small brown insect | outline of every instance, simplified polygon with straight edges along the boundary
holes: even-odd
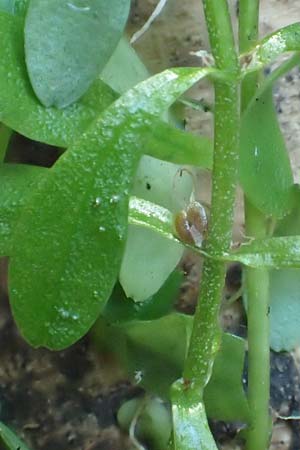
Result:
[[[203,241],[206,237],[208,224],[206,212],[204,207],[197,201],[191,202],[186,209],[179,212],[175,215],[174,223],[177,236],[184,242],[190,244],[198,246],[196,247],[201,247]]]

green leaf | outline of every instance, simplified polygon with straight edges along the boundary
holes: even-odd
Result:
[[[14,13],[16,15],[22,17],[24,17],[27,10],[28,6],[30,0],[15,0]]]
[[[273,350],[278,351],[290,351],[300,344],[299,318],[300,312],[300,269],[282,269],[270,271],[269,283],[270,287],[270,345]],[[289,236],[292,240],[292,235],[300,235],[300,191],[298,186],[295,192],[295,204],[294,208],[290,214],[278,223],[274,234],[277,236]]]
[[[171,384],[181,375],[186,354],[193,319],[192,317],[176,313],[173,313],[155,320],[136,320],[115,325],[102,322],[98,323],[95,331],[98,335],[100,346],[105,348],[109,351],[115,353],[133,381],[137,382],[149,392],[156,394],[164,398],[168,398]]]
[[[33,93],[28,78],[24,58],[22,20],[4,13],[0,13],[0,96],[1,100],[0,109],[0,119],[5,125],[34,140],[62,147],[66,147],[73,141],[79,138],[88,125],[106,108],[116,99],[116,94],[100,80],[96,80],[86,94],[82,97],[80,101],[63,110],[59,110],[55,108],[44,108]]]
[[[0,224],[0,256],[7,256],[12,254],[12,238],[14,228],[17,224],[28,195],[40,176],[46,175],[47,169],[28,165],[2,164],[0,168],[1,189],[0,202],[1,219]]]
[[[211,139],[193,134],[173,127],[157,119],[152,121],[152,126],[148,129],[145,151],[146,154],[166,161],[185,166],[188,165],[192,165],[200,167],[204,169],[211,169],[213,160],[213,143]]]
[[[247,266],[257,268],[261,267],[273,269],[286,268],[295,268],[300,267],[300,236],[289,236],[287,237],[278,237],[254,240],[248,244],[244,244],[236,251],[223,255],[224,259],[230,261],[239,261]]]
[[[155,293],[162,285],[170,274],[174,270],[182,256],[184,247],[178,243],[168,241],[154,231],[141,227],[130,225],[128,232],[128,236],[120,273],[120,281],[127,296],[139,302],[143,301]],[[185,172],[180,176],[180,166],[158,160],[144,155],[140,162],[133,187],[132,193],[175,211],[182,209],[189,201],[192,190],[192,177]]]
[[[135,85],[149,77],[149,73],[135,51],[124,36],[122,37],[111,57],[102,71],[100,75],[101,79],[115,91],[122,94]],[[119,70],[121,66],[122,70]]]
[[[284,140],[278,124],[276,113],[273,103],[271,89],[263,93],[261,97],[256,97],[256,101],[252,103],[251,107],[243,115],[241,127],[240,176],[240,181],[246,195],[254,206],[261,210],[265,215],[279,218],[286,214],[292,207],[292,193],[293,179],[291,167]]]
[[[154,450],[166,450],[167,445],[172,431],[172,424],[171,415],[169,409],[160,399],[156,398],[143,397],[132,399],[123,404],[118,412],[117,419],[122,429],[128,432],[133,431],[129,429],[135,421],[134,432],[134,436],[138,441],[145,442]]]
[[[15,17],[0,13],[0,57],[3,64],[0,65],[0,96],[2,100],[0,107],[0,120],[8,126],[31,139],[60,147],[67,147],[78,138],[92,121],[118,97],[113,91],[99,79],[95,81],[88,91],[78,102],[62,110],[42,107],[32,91],[28,78],[24,61],[22,21]],[[180,131],[164,123],[156,118],[152,117],[153,125],[146,130],[147,138],[145,145],[145,152],[155,157],[179,164],[191,164],[210,169],[212,165],[212,144],[210,140]],[[111,84],[122,91],[127,89],[129,81],[134,84],[146,75],[138,69],[136,57],[131,48],[122,41],[117,49],[118,55],[112,57],[105,69],[106,74],[104,78],[109,82],[109,76],[116,65],[123,67],[123,59],[130,60],[136,69],[127,79],[122,74],[122,80],[112,80]],[[126,48],[129,52],[125,54]]]
[[[300,329],[299,325],[300,309],[300,273],[299,269],[283,269],[270,271],[270,345],[273,350],[278,351],[291,351],[300,345]]]
[[[217,355],[214,363],[212,375],[210,380],[204,391],[204,402],[208,417],[219,420],[232,421],[236,420],[246,422],[249,420],[249,408],[245,393],[242,384],[242,377],[244,364],[245,348],[245,341],[238,337],[224,333],[222,336],[221,347]]]
[[[198,396],[185,386],[183,380],[179,380],[172,385],[172,408],[173,416],[174,448],[177,450],[217,450],[217,447],[208,425],[206,415],[204,404],[198,400]]]
[[[0,423],[0,439],[6,447],[9,450],[29,450],[29,449],[25,443],[20,440],[13,431],[1,422]]]
[[[130,0],[115,0],[109,3],[102,0],[72,0],[65,2],[58,0],[31,0],[27,12],[25,22],[25,49],[27,69],[32,86],[41,103],[47,107],[52,106],[63,108],[78,100],[87,90],[91,84],[97,77],[108,61],[116,47],[122,35],[128,16],[130,4]]]
[[[14,6],[15,0],[0,0],[0,11],[4,11],[9,13],[13,13],[14,11]]]
[[[139,303],[135,302],[131,299],[127,298],[120,284],[117,283],[102,313],[106,320],[111,323],[116,323],[133,320],[152,320],[157,319],[171,312],[174,308],[174,304],[178,297],[179,289],[183,278],[182,273],[175,270],[169,277],[157,293],[143,302]]]
[[[264,92],[272,88],[275,82],[296,66],[300,64],[300,53],[295,53],[291,58],[285,61],[279,66],[275,69],[267,76],[263,79],[260,85],[250,103],[247,107],[252,107],[252,104],[255,103],[257,97],[261,97]]]
[[[262,41],[257,44],[253,50],[245,55],[240,56],[243,64],[244,64],[244,73],[246,74],[250,72],[259,70],[264,66],[268,64],[285,52],[300,51],[300,23],[294,23],[278,30],[275,32],[265,37]]]
[[[54,349],[59,349],[69,346],[87,332],[96,319],[110,295],[119,272],[127,233],[129,190],[143,148],[142,133],[149,125],[143,114],[161,115],[186,90],[205,76],[212,73],[212,69],[176,69],[168,70],[145,81],[126,93],[102,114],[43,177],[38,180],[13,236],[14,246],[10,263],[10,296],[14,317],[24,337],[34,346],[42,345]]]

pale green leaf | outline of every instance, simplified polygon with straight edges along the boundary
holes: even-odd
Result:
[[[175,268],[182,256],[184,248],[180,244],[168,241],[154,231],[141,227],[130,225],[120,273],[120,281],[127,296],[139,302],[145,300],[156,292]],[[180,176],[180,166],[158,160],[144,155],[139,165],[131,194],[138,196],[175,211],[182,209],[189,201],[192,190],[192,177],[184,171]]]
[[[130,4],[130,0],[115,0],[109,3],[102,0],[72,0],[65,2],[58,0],[31,0],[27,12],[25,22],[25,49],[27,69],[32,86],[41,103],[46,106],[66,107],[77,100],[83,95],[105,66],[116,47],[122,35],[128,16]]]

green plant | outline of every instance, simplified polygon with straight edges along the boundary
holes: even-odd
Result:
[[[295,292],[300,264],[299,191],[293,182],[292,171],[272,102],[272,87],[278,78],[299,63],[300,24],[291,25],[258,41],[259,0],[240,0],[239,25],[239,55],[236,49],[226,0],[203,0],[214,65],[206,68],[176,68],[149,78],[146,70],[124,38],[117,44],[123,32],[130,4],[129,0],[114,0],[108,5],[100,0],[62,2],[58,0],[1,1],[0,17],[0,87],[1,155],[4,160],[10,134],[14,130],[34,140],[67,149],[51,169],[3,163],[0,169],[2,184],[0,200],[0,255],[10,257],[9,272],[10,301],[15,319],[25,339],[34,346],[43,346],[56,350],[70,346],[93,327],[94,338],[119,355],[131,375],[137,377],[146,390],[172,402],[173,439],[169,446],[178,450],[212,450],[217,448],[209,429],[206,416],[228,420],[240,419],[248,425],[245,433],[247,450],[267,449],[270,433],[269,396],[269,284],[274,289],[273,269],[279,270],[280,278],[291,277],[290,292]],[[187,164],[212,170],[213,186],[208,231],[203,233],[203,241],[186,242],[173,224],[179,212],[188,203],[192,188],[190,176],[183,177],[175,203],[172,197],[173,180],[181,166]],[[226,262],[237,261],[244,265],[248,321],[249,363],[248,396],[244,393],[241,382],[245,349],[243,340],[219,331],[218,318]],[[194,136],[171,125],[176,120],[168,110],[188,89],[206,76],[213,83],[215,91],[214,120],[214,146],[207,138]],[[194,318],[173,312],[173,294],[180,284],[180,275],[173,271],[183,252],[183,245],[204,256],[200,299]],[[288,330],[278,329],[276,313],[286,301],[293,315],[299,308],[286,293],[271,306],[272,346],[278,350],[292,348],[299,339],[297,327]],[[231,241],[235,192],[239,181],[244,190],[247,243],[232,249]],[[140,416],[140,437],[149,432],[151,414],[162,414],[166,424],[168,409],[151,399],[149,404],[136,403],[130,419],[136,423]],[[284,52],[295,52],[292,57],[266,77],[262,69]],[[154,430],[157,425],[154,420],[151,441],[155,448],[164,448],[170,436]],[[8,447],[21,446],[1,424],[0,435]],[[130,61],[124,78],[118,69],[123,60]],[[146,269],[141,264],[141,249],[149,254]]]

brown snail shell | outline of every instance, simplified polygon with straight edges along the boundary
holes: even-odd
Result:
[[[208,224],[206,212],[204,207],[198,202],[194,201],[195,202],[190,203],[186,209],[179,212],[175,215],[174,223],[177,236],[184,242],[192,245],[196,245],[197,247],[201,247],[203,241],[206,237]]]

